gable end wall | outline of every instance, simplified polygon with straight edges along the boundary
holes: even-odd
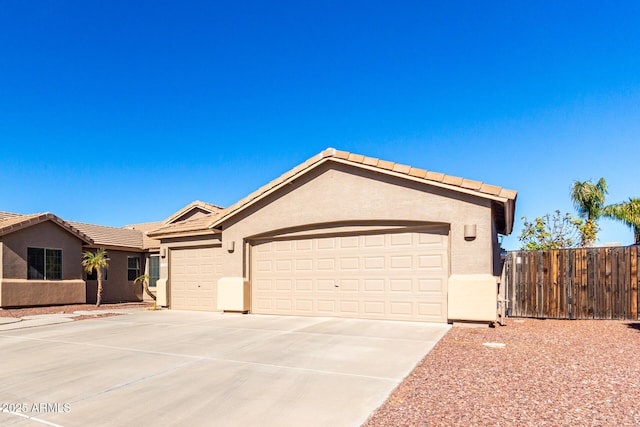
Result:
[[[306,174],[222,224],[222,241],[224,249],[227,241],[234,241],[236,249],[232,252],[224,251],[224,276],[248,276],[246,257],[248,248],[243,243],[253,236],[281,229],[316,224],[362,221],[415,221],[427,224],[450,224],[450,274],[494,274],[494,244],[495,240],[490,201],[485,199],[341,164],[327,163]],[[464,224],[476,224],[478,237],[470,241],[464,239]]]

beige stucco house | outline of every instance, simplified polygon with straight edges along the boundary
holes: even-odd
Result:
[[[442,322],[458,320],[495,321],[501,265],[498,235],[511,234],[517,192],[484,183],[328,148],[227,208],[196,201],[162,221],[116,228],[66,221],[50,213],[30,215],[0,213],[0,307],[95,302],[96,280],[81,269],[82,251],[106,248],[111,262],[105,278],[104,302],[139,301],[143,298],[141,286],[133,286],[133,279],[143,273],[151,275],[159,305],[175,309],[217,311],[239,311],[263,314],[299,315]]]
[[[517,193],[500,187],[333,149],[327,149],[267,184],[226,209],[215,207],[179,222],[165,225],[148,233],[149,237],[159,240],[160,278],[157,283],[158,303],[176,309],[217,311],[234,310],[263,314],[281,314],[443,322],[455,320],[492,320],[496,310],[497,284],[501,269],[498,235],[511,234]]]

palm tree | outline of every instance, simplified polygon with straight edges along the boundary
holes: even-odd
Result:
[[[631,228],[634,234],[634,244],[640,244],[640,198],[630,198],[628,202],[623,202],[607,206],[603,210],[603,216],[622,222]]]
[[[149,286],[149,281],[152,279],[150,275],[145,274],[139,276],[134,280],[134,284],[141,282],[143,285],[144,290],[146,294],[150,296],[154,301],[154,309],[155,307],[156,295],[153,294],[150,290],[148,284]]]
[[[571,192],[571,199],[575,208],[581,217],[586,219],[585,223],[581,228],[581,237],[582,241],[581,245],[584,247],[592,246],[595,242],[597,233],[599,229],[597,219],[602,215],[602,211],[604,207],[605,197],[607,193],[607,186],[604,178],[600,178],[596,184],[590,180],[582,182],[578,181],[574,181]]]
[[[108,268],[108,260],[105,248],[101,248],[94,252],[87,251],[83,253],[83,257],[82,264],[86,272],[91,273],[96,270],[97,278],[97,295],[96,306],[99,307],[101,303],[102,295],[103,291],[102,278],[103,269]]]

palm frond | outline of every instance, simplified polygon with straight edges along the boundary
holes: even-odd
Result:
[[[86,272],[90,273],[100,268],[108,268],[108,262],[106,250],[103,247],[94,252],[88,251],[83,253],[83,257],[82,264]]]
[[[605,217],[619,221],[631,228],[634,234],[634,241],[636,244],[640,243],[640,198],[630,198],[628,201],[615,204],[604,207],[602,212]]]
[[[605,197],[608,191],[606,181],[604,178],[600,178],[596,184],[589,180],[582,182],[578,181],[574,181],[571,192],[571,199],[576,210],[581,217],[594,220],[601,216],[603,206],[604,208]]]

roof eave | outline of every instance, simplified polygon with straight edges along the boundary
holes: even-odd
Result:
[[[505,204],[505,231],[504,235],[508,235],[512,233],[515,220],[515,203],[517,198],[517,194],[513,199],[509,199]]]
[[[460,193],[467,194],[483,198],[505,203],[510,198],[503,196],[490,194],[471,189],[432,180],[416,177],[406,174],[384,169],[377,167],[352,162],[338,158],[328,158],[325,160],[330,160],[336,162],[359,167],[363,169],[369,170],[374,172],[405,179],[423,184],[445,189]]]
[[[94,242],[89,236],[82,232],[72,225],[51,213],[44,213],[36,216],[30,216],[22,221],[12,225],[3,230],[0,231],[0,236],[4,236],[41,223],[46,221],[50,221],[62,228],[87,244],[93,244]]]
[[[118,251],[127,252],[144,252],[148,249],[142,247],[126,246],[122,246],[110,244],[105,244],[93,243],[91,244],[84,245],[85,248],[98,249],[102,248],[106,250]]]
[[[164,239],[184,237],[191,237],[207,235],[212,235],[221,234],[222,230],[215,228],[206,228],[208,229],[198,230],[185,231],[165,232],[149,233],[148,236],[159,240]]]
[[[313,163],[301,168],[300,167],[301,165],[286,173],[290,175],[286,179],[270,188],[263,193],[248,201],[241,206],[231,211],[226,215],[224,214],[209,225],[209,228],[213,229],[227,220],[241,212],[255,203],[274,193],[280,188],[288,184],[302,175],[324,163],[330,160],[335,160],[334,158],[326,157],[321,157]],[[315,160],[316,157],[309,160]],[[306,165],[305,161],[302,165]]]

